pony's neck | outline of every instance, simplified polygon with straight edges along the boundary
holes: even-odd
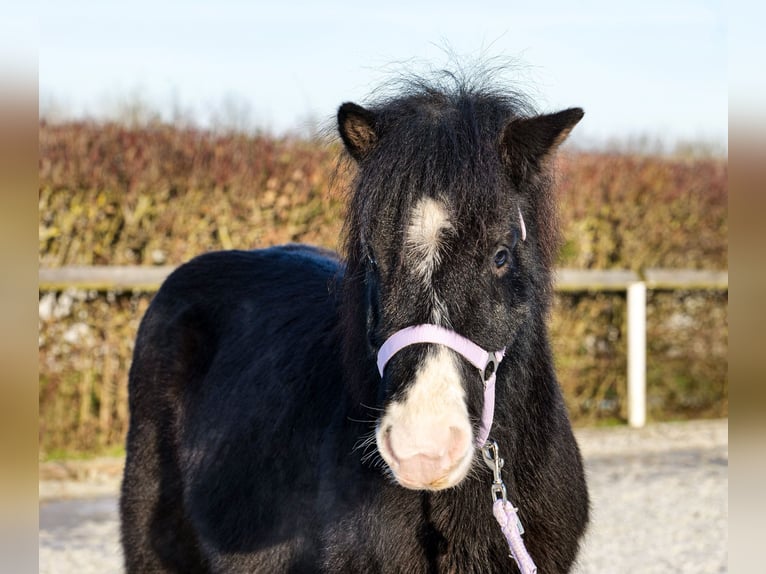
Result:
[[[502,444],[515,445],[520,441],[535,440],[541,429],[545,429],[549,421],[540,419],[543,413],[549,413],[558,408],[555,403],[560,402],[551,349],[544,317],[532,317],[520,336],[509,346],[498,374],[496,386],[496,399],[493,428],[489,436]]]

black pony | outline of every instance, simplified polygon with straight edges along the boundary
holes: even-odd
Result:
[[[122,536],[127,572],[482,572],[516,572],[506,539],[492,515],[493,473],[484,465],[481,448],[487,429],[506,463],[501,478],[523,524],[526,548],[542,574],[565,572],[573,565],[588,518],[588,497],[581,460],[554,373],[545,323],[551,300],[551,268],[558,241],[550,170],[554,151],[584,114],[579,108],[537,116],[517,97],[456,81],[448,87],[414,83],[400,95],[366,108],[348,102],[339,108],[338,127],[347,151],[358,167],[347,211],[345,262],[332,253],[297,245],[253,251],[229,251],[203,255],[175,270],[158,292],[140,326],[130,377],[130,426],[121,503]],[[488,382],[497,388],[493,410]]]

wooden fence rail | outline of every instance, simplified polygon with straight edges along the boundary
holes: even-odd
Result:
[[[728,290],[728,271],[658,269],[648,269],[642,274],[626,270],[584,270],[563,268],[556,271],[556,290],[563,292],[604,291],[626,291],[629,286],[637,282],[645,282],[648,289],[659,290],[713,290],[724,291]],[[84,290],[107,291],[138,291],[149,292],[156,291],[164,280],[175,268],[174,266],[68,266],[55,268],[39,268],[39,291],[56,291],[71,288]]]
[[[561,292],[625,292],[627,297],[627,311],[628,419],[631,427],[644,427],[646,417],[646,290],[699,290],[728,291],[728,271],[660,269],[647,269],[641,274],[627,270],[587,270],[559,269],[556,273],[555,289]],[[39,273],[39,291],[61,291],[74,288],[79,290],[151,292],[156,291],[164,280],[176,267],[170,266],[71,266],[58,268],[40,268]]]

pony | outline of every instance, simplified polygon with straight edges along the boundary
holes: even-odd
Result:
[[[338,129],[353,176],[344,229],[343,255],[305,245],[213,252],[196,257],[173,272],[158,291],[140,324],[129,376],[130,419],[120,505],[122,545],[127,572],[369,572],[514,572],[523,566],[492,514],[493,503],[506,501],[524,528],[523,549],[542,573],[564,573],[571,568],[588,521],[589,500],[581,459],[554,370],[546,323],[552,299],[552,266],[559,244],[553,174],[555,151],[584,114],[579,107],[542,115],[516,93],[456,80],[450,83],[416,81],[366,106],[345,102],[337,112]]]

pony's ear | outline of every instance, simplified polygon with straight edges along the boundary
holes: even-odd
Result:
[[[553,155],[558,147],[567,137],[576,124],[583,118],[585,112],[580,108],[571,108],[556,113],[512,120],[506,127],[503,132],[501,145],[512,177],[515,183],[520,183],[533,173],[538,173]]]
[[[338,111],[338,127],[340,135],[347,150],[355,160],[360,161],[374,148],[379,138],[376,130],[376,118],[374,113],[354,103],[348,102],[341,105]]]

